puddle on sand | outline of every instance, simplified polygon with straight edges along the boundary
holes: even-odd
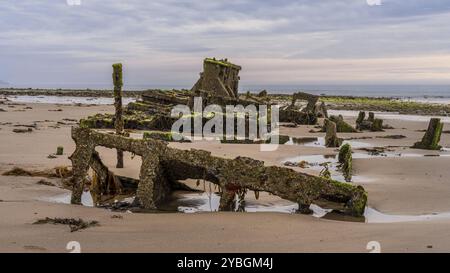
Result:
[[[331,179],[342,182],[346,182],[344,176],[337,166],[339,165],[337,155],[332,154],[330,155],[309,155],[299,156],[287,158],[281,161],[282,164],[288,163],[296,163],[307,162],[306,169],[314,170],[319,172],[324,169],[324,164],[328,162],[328,166],[331,173]],[[359,152],[355,152],[351,154],[354,159],[387,158],[416,157],[450,157],[450,154],[446,153],[442,154],[426,154],[410,153],[388,152],[384,152],[377,154],[365,153]],[[366,183],[374,179],[369,177],[358,175],[353,175],[351,182]]]
[[[325,138],[323,137],[306,137],[292,138],[291,136],[290,140],[284,145],[298,145],[308,147],[313,147],[326,148],[325,145]],[[358,141],[350,140],[346,140],[342,143],[345,144],[349,144],[354,148],[365,148],[372,147],[373,145],[369,143]]]
[[[368,206],[363,217],[354,217],[333,211],[332,209],[324,209],[317,205],[313,204],[309,207],[313,212],[313,217],[337,221],[372,223],[391,223],[435,220],[450,219],[450,212],[425,215],[395,215],[382,213]],[[168,204],[166,209],[178,210],[179,212],[188,213],[217,212],[219,207],[220,197],[215,193],[210,194],[205,192],[196,193],[186,192],[176,192],[174,195],[175,198]],[[298,208],[298,204],[273,196],[274,198],[270,200],[260,201],[250,198],[246,198],[245,203],[245,212],[270,212],[287,213],[291,214],[295,213]],[[246,195],[252,196],[253,192],[249,191]]]
[[[426,215],[402,215],[384,214],[368,206],[363,217],[354,217],[335,212],[330,209],[324,209],[314,204],[310,207],[313,212],[313,216],[317,218],[321,218],[329,220],[353,222],[376,223],[393,223],[402,222],[425,221],[446,219],[450,219],[450,212],[446,213],[441,213]],[[215,193],[210,194],[205,192],[196,193],[176,192],[174,196],[176,198],[169,203],[168,208],[175,209],[181,212],[186,213],[213,212],[218,211],[220,201],[220,197]],[[254,199],[246,198],[245,212],[264,212],[295,213],[298,208],[297,204],[274,196],[273,200],[267,201],[259,201]],[[252,196],[253,192],[249,191],[246,195]]]
[[[211,192],[195,192],[175,191],[171,199],[161,206],[161,211],[166,212],[198,213],[205,212],[215,212],[219,211],[220,197],[217,193]],[[245,201],[245,212],[275,212],[292,214],[296,212],[298,208],[298,204],[287,200],[282,199],[276,196],[271,195],[269,200],[262,201],[247,197]],[[71,193],[66,193],[52,197],[39,200],[56,203],[70,204]],[[82,206],[93,207],[93,200],[91,194],[88,192],[83,192],[82,199]],[[315,205],[310,205],[314,213],[313,216],[319,218],[331,211],[323,209]],[[248,191],[247,196],[254,196],[254,191]],[[122,201],[124,201],[132,203],[133,198],[128,198]],[[269,196],[269,193],[260,193],[261,197],[265,195]]]
[[[307,155],[305,156],[299,156],[286,159],[280,163],[284,164],[288,162],[294,163],[307,162],[306,169],[314,170],[319,172],[324,169],[324,164],[328,162],[328,167],[331,174],[331,179],[341,182],[346,182],[345,178],[343,174],[338,167],[339,163],[338,162],[337,155]],[[367,182],[373,179],[372,178],[357,175],[352,175],[352,182]]]
[[[163,208],[167,210],[176,210],[180,212],[186,213],[219,212],[220,196],[216,193],[198,192],[200,193],[182,192],[174,192],[174,199],[168,202]],[[261,192],[261,200],[250,197],[255,195],[253,191],[248,191],[245,200],[245,212],[251,213],[272,212],[295,214],[298,209],[298,204],[269,194]],[[321,218],[333,211],[329,209],[324,209],[314,204],[309,207],[313,212],[313,217]]]
[[[70,193],[66,193],[51,197],[43,198],[39,200],[55,203],[70,204],[71,200],[71,193],[69,192]],[[91,207],[95,206],[91,195],[90,192],[84,191],[82,195],[81,201],[83,206]]]
[[[185,213],[210,212],[215,212],[219,211],[220,197],[217,193],[213,192],[186,192],[178,191],[174,192],[172,200],[169,201],[161,207],[165,210],[173,210]],[[246,198],[245,203],[245,212],[269,212],[294,213],[298,208],[297,204],[280,198],[275,196],[271,196],[270,200],[264,201],[258,200],[251,198]],[[248,191],[246,196],[254,196],[254,191]]]
[[[211,192],[195,192],[175,191],[173,194],[172,199],[161,206],[162,211],[176,211],[185,213],[206,212],[214,212],[219,211],[220,197],[217,193]],[[245,212],[270,212],[293,213],[299,208],[297,204],[280,198],[273,195],[270,201],[259,201],[254,199],[246,200]],[[39,199],[39,200],[56,203],[70,204],[71,193],[65,193],[52,197]],[[83,192],[82,197],[82,206],[92,207],[94,206],[92,197],[90,192]],[[122,201],[131,202],[133,198],[128,198]],[[246,195],[254,195],[254,191],[249,191]],[[318,213],[321,213],[319,209]]]
[[[359,152],[355,152],[351,154],[353,159],[360,159],[381,158],[385,158],[385,157],[389,158],[412,157],[449,157],[450,155],[449,153],[443,154],[427,154],[411,153],[389,152],[384,152],[377,154],[365,153]],[[302,156],[298,156],[289,158],[282,160],[283,164],[287,162],[295,162],[293,163],[305,161],[309,163],[308,167],[309,165],[313,169],[317,169],[321,170],[322,166],[319,164],[327,163],[336,164],[338,163],[337,159],[337,155],[306,155]]]
[[[408,121],[425,122],[429,122],[431,118],[440,118],[442,123],[450,123],[450,117],[438,116],[413,115],[408,115],[389,112],[378,112],[374,111],[375,115],[380,118],[386,120],[397,120]],[[329,115],[341,115],[345,117],[357,117],[359,113],[359,111],[344,110],[329,110]]]
[[[429,221],[433,220],[437,220],[450,219],[450,212],[437,213],[421,215],[401,215],[385,214],[378,211],[372,208],[368,207],[365,212],[366,222],[369,223],[389,223],[408,222]]]
[[[313,217],[336,221],[374,223],[390,223],[411,222],[426,221],[450,219],[450,212],[437,213],[424,215],[405,215],[385,214],[367,206],[364,217],[354,217],[337,212],[330,209],[324,209],[319,206],[313,204],[309,207],[313,212]],[[219,207],[220,197],[217,193],[200,192],[196,193],[178,191],[173,194],[173,199],[163,206],[164,211],[176,211],[186,213],[217,212]],[[255,213],[258,212],[273,212],[294,214],[298,208],[298,204],[280,198],[275,196],[271,196],[270,200],[258,200],[251,198],[246,198],[245,203],[245,212]],[[70,204],[70,193],[66,193],[49,198],[40,199],[43,201],[58,203]],[[90,207],[93,207],[93,203],[92,198],[89,192],[84,192],[82,196],[82,205]],[[246,194],[249,196],[254,193],[250,191]],[[132,202],[132,197],[127,200]]]
[[[327,212],[320,218],[328,220],[350,222],[359,222],[371,224],[380,223],[393,223],[414,222],[418,222],[438,220],[450,219],[450,212],[420,215],[404,215],[386,214],[376,210],[367,206],[363,217],[355,217],[348,215],[343,214],[339,212],[323,210]]]

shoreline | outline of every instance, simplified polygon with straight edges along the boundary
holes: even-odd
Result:
[[[107,97],[112,96],[114,87],[101,89],[91,88],[28,88],[6,87],[0,87],[0,95],[23,95],[36,96],[43,95],[66,96],[75,96],[84,97],[88,96],[103,97]],[[360,96],[354,95],[329,95],[325,93],[316,95],[331,101],[336,99],[347,100],[361,99],[374,100],[412,100],[415,98],[421,98],[428,99],[426,98],[446,99],[450,100],[450,96],[444,96],[440,95],[402,96],[397,95],[389,96],[379,95],[381,96],[370,96],[364,95]],[[124,95],[129,96],[140,96],[142,92],[155,90],[162,91],[169,91],[174,90],[187,91],[190,89],[180,88],[149,88],[147,89],[123,89]],[[308,91],[301,89],[294,92],[278,91],[268,91],[268,97],[278,97],[286,99],[290,99],[295,92],[305,92],[308,93]],[[245,95],[247,91],[239,91],[239,95]],[[250,91],[251,94],[257,94],[259,91]]]
[[[113,91],[106,89],[58,89],[20,88],[0,88],[0,95],[7,96],[60,96],[83,97],[113,97]],[[139,97],[145,89],[141,91],[133,90],[123,90],[123,97]]]
[[[433,102],[428,102],[425,100],[431,98],[425,96],[420,100],[416,100],[406,97],[402,98],[396,97],[388,98],[390,97],[344,96],[320,96],[320,100],[326,103],[329,110],[369,111],[378,112],[388,112],[409,115],[450,117],[450,97],[447,102],[442,96],[437,96]],[[34,97],[45,96],[52,97],[97,98],[112,98],[113,94],[112,90],[76,89],[46,89],[0,88],[0,96],[30,96]],[[292,99],[292,94],[267,94],[275,101],[282,104],[288,104]],[[150,89],[148,90],[137,91],[135,90],[123,90],[123,97],[129,99],[138,99],[143,92],[154,90],[163,90],[161,89]],[[36,101],[28,101],[32,103]]]

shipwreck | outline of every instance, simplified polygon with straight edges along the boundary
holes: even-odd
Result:
[[[206,105],[213,104],[223,107],[230,105],[255,105],[259,107],[263,105],[272,104],[271,99],[265,91],[257,95],[247,94],[240,97],[238,90],[240,67],[225,60],[204,59],[204,71],[200,74],[200,78],[191,90],[173,91],[156,90],[144,92],[140,100],[122,109],[122,64],[113,64],[113,79],[116,111],[114,115],[98,115],[82,120],[79,127],[72,127],[72,137],[76,145],[75,151],[71,156],[73,174],[71,181],[73,186],[71,203],[80,204],[89,169],[93,170],[91,189],[97,196],[100,204],[102,200],[101,196],[127,194],[136,196],[132,205],[148,210],[158,210],[170,196],[173,191],[188,187],[180,182],[187,179],[203,180],[217,185],[220,190],[220,211],[235,211],[237,204],[236,199],[243,200],[247,191],[267,192],[298,204],[298,212],[306,214],[311,214],[310,204],[316,204],[358,217],[363,215],[367,201],[367,192],[361,186],[335,181],[327,177],[315,176],[295,171],[289,168],[274,166],[265,166],[264,162],[246,157],[240,157],[229,159],[214,156],[209,152],[201,150],[183,150],[169,147],[168,143],[173,137],[169,131],[178,118],[171,117],[171,109],[177,105],[192,105],[199,96]],[[300,92],[293,95],[292,103],[280,109],[280,120],[300,124],[316,124],[319,117],[328,118],[325,104],[318,102],[320,97]],[[114,175],[103,162],[95,149],[99,146],[117,150],[117,168],[123,167],[123,152],[129,152],[142,158],[139,180]],[[143,139],[130,138],[124,129],[155,130],[160,132],[145,132]],[[334,125],[334,134],[330,135],[330,142],[338,143],[335,124],[330,121],[329,125]],[[115,129],[115,133],[100,132],[95,128],[104,128]],[[296,104],[297,100],[307,101],[306,107],[302,108]],[[249,117],[242,114],[239,118],[246,122]],[[208,117],[202,117],[202,123],[208,122]],[[195,116],[194,111],[188,116]]]
[[[156,210],[169,196],[171,192],[179,187],[179,181],[186,179],[203,179],[219,186],[221,190],[220,210],[226,211],[235,210],[235,196],[247,190],[252,190],[256,192],[264,191],[299,204],[299,212],[308,214],[312,212],[309,208],[311,204],[319,204],[325,207],[329,207],[354,216],[363,216],[367,201],[367,194],[363,187],[297,172],[289,168],[273,166],[265,166],[264,162],[245,157],[240,157],[233,159],[228,159],[212,156],[210,152],[199,150],[182,150],[168,147],[167,142],[153,139],[135,139],[120,135],[100,132],[87,128],[73,127],[72,132],[72,137],[76,144],[76,150],[71,156],[73,172],[72,183],[73,187],[71,204],[81,204],[81,197],[85,181],[89,168],[93,169],[97,178],[97,189],[103,194],[119,193],[125,188],[120,179],[115,177],[102,162],[94,148],[100,146],[130,152],[142,158],[139,181],[136,181],[136,203],[145,209]]]
[[[171,109],[177,105],[184,105],[193,106],[194,98],[201,98],[205,105],[218,105],[222,107],[229,105],[241,105],[245,107],[254,104],[257,108],[261,105],[268,106],[275,105],[276,101],[264,91],[256,95],[248,93],[242,95],[238,93],[241,67],[230,62],[226,59],[222,60],[217,60],[213,58],[206,58],[203,63],[203,70],[199,79],[190,90],[153,90],[143,91],[140,99],[127,105],[123,111],[124,129],[151,130],[170,131],[173,124],[179,117],[171,117]],[[279,113],[279,121],[293,123],[301,125],[314,125],[318,123],[318,118],[328,117],[326,106],[323,102],[319,102],[319,96],[302,92],[294,93],[291,103],[280,108]],[[113,129],[116,117],[112,114],[96,114],[80,121],[81,126],[86,128]],[[204,124],[212,117],[203,117]],[[303,101],[307,106],[298,103]]]

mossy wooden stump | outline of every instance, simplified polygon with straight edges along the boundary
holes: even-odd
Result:
[[[381,119],[375,118],[372,123],[371,131],[377,132],[382,131],[383,131],[383,120]]]
[[[292,100],[291,104],[280,109],[280,114],[279,118],[280,122],[290,122],[298,124],[307,125],[315,125],[318,121],[318,117],[327,117],[328,115],[326,107],[324,103],[318,103],[319,97],[314,95],[302,92],[297,92],[292,95]],[[306,107],[300,110],[296,105],[297,100],[306,101],[307,103]]]
[[[352,178],[352,149],[350,145],[351,144],[344,144],[340,149],[338,157],[338,161],[340,165],[340,168],[343,173],[344,177],[347,182],[351,182]]]
[[[366,120],[365,117],[366,116],[365,112],[361,111],[358,116],[357,120],[356,121],[356,129],[361,131],[368,130],[373,132],[377,132],[384,131],[383,126],[383,120],[381,119],[375,118],[375,114],[373,112],[369,112],[368,118]]]
[[[365,113],[364,111],[360,111],[357,118],[356,123],[356,128],[357,130],[361,130],[360,125],[365,119]]]
[[[56,155],[63,155],[64,151],[64,147],[60,146],[57,147]]]
[[[439,145],[439,144],[441,137],[441,136],[443,129],[443,124],[439,118],[432,118],[430,121],[428,128],[422,140],[422,141],[415,143],[412,148],[420,149],[435,150],[439,150],[443,147]]]
[[[324,125],[326,133],[325,140],[325,146],[329,148],[334,148],[339,147],[341,146],[343,141],[342,139],[337,137],[337,130],[336,123],[328,119],[324,119]]]
[[[113,65],[113,73],[112,75],[114,87],[114,97],[115,115],[115,119],[114,123],[117,135],[123,134],[124,130],[123,110],[122,103],[122,91],[123,83],[122,68],[122,64],[118,63]],[[124,164],[123,161],[123,150],[117,150],[117,163],[116,168],[123,168]]]
[[[328,118],[333,122],[336,123],[337,132],[340,133],[353,133],[357,132],[357,130],[351,126],[351,125],[344,121],[344,119],[342,115],[336,116],[333,115]],[[326,128],[324,128],[324,131],[326,131]]]
[[[175,184],[182,180],[189,179],[198,179],[208,181],[219,186],[222,193],[220,207],[231,209],[230,205],[236,194],[249,190],[260,192],[265,191],[299,204],[300,209],[305,212],[311,212],[305,209],[314,203],[320,205],[334,203],[333,207],[342,206],[341,212],[356,216],[363,216],[367,201],[367,194],[363,187],[353,185],[298,172],[288,168],[273,166],[264,166],[264,162],[245,157],[238,157],[234,159],[228,159],[212,156],[210,152],[199,150],[182,150],[168,147],[166,142],[153,139],[134,139],[119,135],[113,135],[99,132],[86,128],[72,127],[72,136],[77,146],[71,157],[73,170],[72,182],[73,186],[71,204],[81,204],[81,195],[83,191],[83,185],[87,172],[90,167],[99,172],[97,184],[99,189],[106,188],[101,185],[107,180],[107,169],[97,167],[104,165],[96,155],[95,148],[99,146],[126,151],[142,157],[142,163],[140,173],[140,178],[136,193],[136,203],[146,209],[157,209],[170,196]]]

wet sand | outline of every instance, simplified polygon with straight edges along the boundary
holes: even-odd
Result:
[[[104,209],[76,206],[47,202],[47,198],[69,193],[65,189],[35,184],[40,178],[0,176],[0,252],[67,252],[65,248],[68,241],[80,241],[83,252],[205,252],[209,251],[238,252],[368,252],[365,247],[369,241],[379,241],[384,252],[427,252],[450,251],[450,219],[425,221],[375,224],[333,221],[295,214],[269,213],[201,213],[189,214],[175,213],[137,214],[110,212]],[[448,180],[450,173],[450,157],[424,157],[354,158],[355,177],[362,177],[356,181],[369,191],[369,206],[382,212],[392,214],[423,215],[450,211],[450,184]],[[69,136],[73,120],[99,112],[113,112],[112,105],[86,106],[35,104],[9,106],[0,105],[6,112],[0,112],[0,173],[15,167],[42,169],[71,164],[67,157],[73,152],[74,144]],[[211,142],[169,144],[180,149],[195,148],[209,150],[215,155],[228,157],[247,156],[266,161],[267,165],[282,165],[283,160],[301,155],[314,155],[335,154],[337,150],[318,147],[309,147],[298,145],[282,145],[276,152],[260,152],[259,145],[222,144]],[[398,140],[377,138],[355,140],[374,146],[400,146],[392,149],[399,153],[427,155],[439,153],[406,148],[423,137],[423,132],[417,132],[427,127],[427,122],[390,119],[386,123],[398,129],[377,133],[340,134],[343,138],[358,137],[371,137],[402,134],[408,138]],[[101,225],[71,234],[67,226],[51,225],[31,225],[37,219],[47,217],[80,218],[99,221]],[[301,126],[297,128],[281,128],[281,133],[296,137],[318,136],[323,138],[324,133],[308,133],[314,126]],[[140,161],[138,157],[131,159],[130,155],[126,154],[125,169],[116,172],[134,177],[138,176]],[[31,133],[13,133],[14,125],[32,125],[35,121],[38,128]],[[102,158],[112,168],[115,154],[113,150],[99,148]],[[53,160],[46,157],[56,151],[56,146],[64,146],[64,155]],[[441,145],[450,148],[450,134],[443,134]],[[299,171],[317,174],[318,170],[294,168]],[[119,214],[124,219],[110,218]],[[58,184],[57,179],[45,179]]]

